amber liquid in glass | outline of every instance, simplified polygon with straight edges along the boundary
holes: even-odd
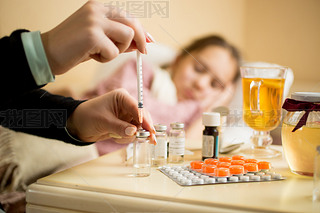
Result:
[[[313,176],[314,166],[314,161],[316,153],[316,148],[320,143],[320,124],[309,127],[304,126],[293,132],[292,131],[295,126],[283,123],[282,130],[282,144],[285,151],[285,155],[290,167],[291,171],[302,175]]]
[[[244,120],[248,126],[258,131],[269,131],[275,129],[279,125],[281,116],[281,109],[283,92],[284,84],[284,79],[276,79],[254,78],[242,78],[243,90],[243,114]],[[251,96],[250,93],[250,86],[253,81],[260,82],[260,90],[257,86],[251,88]],[[251,107],[249,106],[251,102]]]

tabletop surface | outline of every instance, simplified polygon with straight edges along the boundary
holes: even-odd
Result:
[[[132,175],[133,169],[131,163],[125,161],[126,151],[123,149],[107,155],[55,174],[39,179],[36,184],[72,189],[77,189],[85,191],[97,192],[153,199],[166,201],[167,200],[198,205],[211,206],[217,206],[230,208],[276,212],[310,212],[314,207],[312,200],[312,196],[313,178],[302,176],[291,173],[285,160],[282,156],[269,160],[275,168],[276,172],[287,178],[286,180],[266,182],[259,182],[209,185],[191,186],[184,187],[179,185],[160,172],[157,168],[152,168],[150,177],[135,177]],[[200,160],[200,151],[195,151],[194,156],[186,156],[186,162],[194,160]]]

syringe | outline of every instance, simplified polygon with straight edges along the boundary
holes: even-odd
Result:
[[[143,82],[142,65],[142,59],[141,54],[138,49],[136,52],[137,59],[136,57],[137,73],[137,78],[138,96],[138,103],[139,123],[142,124],[143,120]]]

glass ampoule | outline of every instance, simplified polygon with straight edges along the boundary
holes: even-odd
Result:
[[[134,176],[141,177],[145,177],[150,175],[151,159],[151,145],[148,138],[150,135],[149,131],[142,130],[142,129],[137,131],[136,136],[133,147],[133,160]]]
[[[168,141],[166,130],[167,130],[167,126],[166,125],[158,124],[154,126],[156,131],[156,134],[155,134],[157,141],[157,143],[158,144],[154,145],[153,150],[152,165],[155,166],[162,166],[166,164],[167,162],[167,139]]]
[[[182,163],[184,162],[185,142],[185,137],[184,124],[182,123],[177,122],[175,123],[171,123],[170,125],[171,129],[169,133],[169,163]]]

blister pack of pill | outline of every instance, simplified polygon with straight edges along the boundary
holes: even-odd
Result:
[[[216,184],[239,183],[257,182],[276,181],[287,179],[280,174],[273,171],[272,167],[270,162],[264,161],[259,161],[255,159],[245,159],[243,156],[237,155],[230,157],[221,157],[218,159],[207,159],[204,161],[192,161],[190,164],[182,166],[170,166],[166,165],[166,166],[159,167],[159,170],[167,176],[178,184],[182,186],[191,186],[195,185]]]

